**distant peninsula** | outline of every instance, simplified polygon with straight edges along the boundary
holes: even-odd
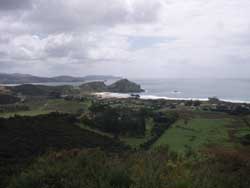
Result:
[[[118,80],[122,78],[120,77],[119,77],[108,75],[90,75],[82,77],[65,76],[47,77],[41,77],[28,74],[22,74],[16,73],[12,74],[0,73],[0,84],[24,84],[37,83],[62,82],[84,82],[89,81],[104,80],[108,80],[113,79]]]
[[[144,92],[140,85],[126,79],[121,79],[110,85],[106,85],[104,81],[91,81],[83,84],[79,86],[68,85],[50,86],[46,85],[30,84],[22,84],[14,86],[0,86],[0,104],[12,104],[23,100],[27,98],[35,97],[50,98],[59,98],[67,96],[76,96],[94,93],[103,92],[127,93],[135,93]]]

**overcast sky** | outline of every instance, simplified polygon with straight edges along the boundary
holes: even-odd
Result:
[[[182,77],[230,77],[250,78],[250,0],[245,0],[0,0],[0,72],[14,73],[15,72],[46,76],[63,75],[83,76],[90,74],[109,74],[127,77]]]

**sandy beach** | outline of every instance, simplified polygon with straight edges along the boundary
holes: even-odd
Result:
[[[206,98],[176,98],[161,96],[149,95],[141,94],[140,97],[140,99],[149,100],[157,100],[161,99],[166,100],[182,100],[186,101],[190,100],[207,101],[210,99]],[[106,99],[113,98],[117,98],[124,99],[129,98],[132,96],[129,94],[120,93],[104,92],[97,92],[92,94],[94,95],[101,98]],[[220,99],[221,101],[235,103],[245,103],[250,104],[250,101],[231,100],[224,99]]]

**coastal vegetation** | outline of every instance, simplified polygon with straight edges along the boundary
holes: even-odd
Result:
[[[216,187],[220,188],[237,187],[248,188],[250,183],[248,176],[250,168],[249,164],[232,153],[216,153],[216,155],[189,155],[189,157],[179,157],[173,153],[169,152],[167,148],[159,148],[153,151],[129,152],[117,155],[116,153],[108,154],[100,150],[65,150],[58,152],[52,152],[37,159],[27,168],[18,175],[13,178],[7,188],[21,188],[25,187],[29,188],[38,187],[36,188],[55,187],[69,188],[86,187],[98,187],[109,188],[126,187],[145,188],[160,187],[158,188],[173,187],[198,188],[203,187],[212,188]]]
[[[248,175],[250,171],[250,106],[246,104],[229,103],[218,100],[201,101],[145,100],[133,97],[121,99],[115,98],[102,98],[88,93],[94,84],[78,88],[71,86],[56,86],[24,85],[13,87],[2,87],[0,96],[12,96],[0,103],[0,187],[16,188],[21,187],[29,188],[82,187],[124,188],[131,187],[135,188],[142,187],[200,188],[204,187],[233,188],[241,187],[246,188],[250,186]]]

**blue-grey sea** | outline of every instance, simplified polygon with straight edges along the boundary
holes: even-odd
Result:
[[[140,84],[146,90],[145,95],[150,95],[160,97],[174,98],[195,99],[207,99],[210,97],[217,97],[223,100],[235,102],[250,102],[250,79],[137,79],[136,82]]]

